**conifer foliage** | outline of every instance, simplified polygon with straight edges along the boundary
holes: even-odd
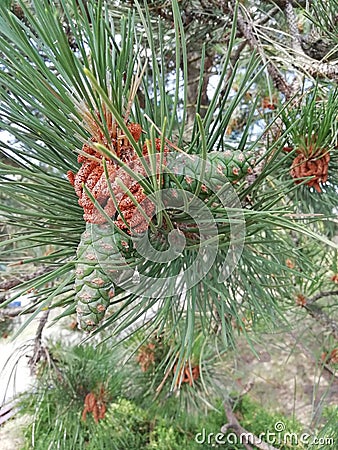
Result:
[[[49,268],[48,272],[21,284],[21,292],[34,288],[34,316],[44,308],[62,307],[61,316],[77,313],[79,328],[93,334],[105,329],[117,337],[145,326],[149,333],[167,331],[174,334],[179,350],[172,362],[177,376],[191,384],[200,374],[185,365],[191,354],[196,320],[201,323],[205,335],[216,336],[227,347],[233,344],[238,330],[246,332],[242,321],[249,321],[253,329],[257,324],[279,325],[285,307],[294,304],[294,282],[316,273],[317,258],[303,249],[314,244],[330,252],[334,246],[324,225],[330,223],[337,200],[337,132],[338,98],[331,71],[327,80],[315,80],[311,72],[302,87],[287,86],[270,55],[269,36],[252,32],[253,23],[244,5],[232,2],[222,10],[221,2],[205,2],[211,7],[198,17],[183,15],[181,1],[160,7],[157,2],[125,2],[117,19],[114,2],[74,0],[18,0],[13,7],[7,2],[0,4],[0,92],[1,128],[9,132],[16,144],[3,143],[0,170],[1,193],[10,201],[1,205],[1,214],[13,231],[2,254],[3,261]],[[227,43],[215,57],[215,46],[201,46],[193,115],[191,111],[191,47],[197,21],[203,34],[213,13]],[[217,80],[210,98],[205,99],[206,66],[213,70]],[[286,20],[292,20],[293,5],[286,1]],[[245,44],[250,46],[250,55],[239,58]],[[251,94],[256,91],[263,97],[262,105]],[[297,264],[288,264],[291,257]]]

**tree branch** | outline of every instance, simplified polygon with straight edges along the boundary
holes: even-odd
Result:
[[[297,21],[294,11],[292,1],[286,0],[284,10],[290,33],[292,46],[294,53],[292,64],[299,70],[305,71],[313,77],[325,77],[338,81],[338,64],[320,62],[306,54],[303,49],[301,43],[301,38],[298,30]]]
[[[315,302],[321,298],[330,296],[334,296],[338,295],[338,290],[333,290],[331,291],[321,291],[312,297],[308,298],[306,304],[309,305],[310,305]]]
[[[242,10],[238,10],[238,15],[237,20],[238,28],[241,33],[248,43],[251,49],[257,52],[261,57],[264,63],[267,60],[266,56],[261,44],[258,40],[255,35],[253,26],[252,22],[245,19],[241,11]],[[275,66],[269,61],[267,64],[267,70],[277,90],[285,95],[286,99],[291,98],[293,94],[293,90],[290,85],[286,82],[284,78]]]
[[[233,69],[241,54],[241,53],[244,49],[248,43],[248,42],[249,41],[245,40],[240,43],[239,43],[234,52],[231,56],[230,61],[230,66],[228,71],[227,72],[224,82],[225,86],[222,90],[222,94],[225,93],[227,84],[233,73]]]
[[[317,305],[311,304],[305,304],[304,307],[313,318],[324,325],[327,328],[331,329],[331,332],[334,337],[334,338],[338,340],[338,323],[334,320],[326,313],[324,312],[322,308]]]
[[[244,447],[248,450],[253,450],[249,443],[261,450],[279,450],[272,446],[265,443],[261,439],[249,432],[241,426],[236,417],[232,409],[226,401],[224,404],[225,413],[228,421],[229,422],[221,427],[221,432],[225,434],[228,430],[228,429],[232,429],[235,433],[240,439],[240,441]]]
[[[49,354],[47,349],[42,343],[42,336],[43,330],[48,320],[50,310],[48,308],[43,314],[40,319],[38,328],[36,334],[35,339],[35,343],[32,357],[29,359],[28,364],[31,370],[31,373],[34,374],[36,367],[38,363],[43,357],[48,358]]]
[[[313,361],[313,362],[315,366],[318,362],[317,360],[309,350],[302,342],[293,332],[290,332],[286,334],[293,339],[295,343],[296,348],[297,347],[306,355]],[[335,370],[328,364],[324,362],[323,361],[323,366],[325,370],[327,370],[330,374],[336,378],[338,378],[338,377]]]
[[[316,294],[312,297],[308,298],[304,297],[304,302],[300,303],[303,308],[308,312],[310,316],[322,324],[327,328],[331,330],[332,335],[338,340],[338,323],[327,314],[320,306],[315,304],[316,301],[324,297],[333,296],[338,295],[338,290],[333,290],[331,291],[321,291]]]
[[[0,309],[0,318],[6,319],[7,318],[13,318],[19,316],[19,315],[30,314],[36,311],[38,307],[39,306],[33,306],[29,308],[25,307],[6,308]]]
[[[24,283],[25,282],[29,281],[46,274],[53,271],[55,269],[52,267],[44,267],[32,273],[18,277],[14,277],[0,283],[0,291],[7,291]],[[0,304],[4,302],[6,300],[5,296],[1,296],[0,299]]]

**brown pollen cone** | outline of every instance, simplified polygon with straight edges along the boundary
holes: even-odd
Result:
[[[68,171],[67,176],[70,182],[74,187],[76,193],[79,198],[78,204],[84,209],[84,221],[98,224],[106,221],[105,216],[100,212],[86,192],[83,186],[90,192],[93,197],[101,206],[109,217],[113,217],[117,211],[111,198],[106,176],[102,162],[102,154],[95,148],[86,143],[82,146],[82,152],[78,157],[78,162],[82,165],[75,175],[72,171]],[[118,136],[116,125],[112,124],[110,132],[111,136],[111,143],[108,143],[98,126],[91,123],[93,136],[90,140],[94,143],[99,143],[106,146],[111,152],[115,154],[121,159],[128,164],[137,157],[129,142],[122,134]],[[112,185],[116,175],[120,168],[114,161],[108,159],[106,162],[109,180]],[[140,125],[136,123],[132,123],[128,125],[128,129],[137,142],[140,138],[142,130]]]
[[[330,362],[334,364],[338,364],[338,348],[336,348],[332,350],[330,354]]]
[[[181,368],[179,372],[179,376],[176,384],[176,388],[181,381],[182,385],[184,383],[188,383],[190,387],[191,386],[192,386],[194,381],[198,379],[200,375],[200,369],[199,365],[194,366],[190,367],[188,363],[185,366]],[[176,364],[173,369],[174,374],[175,373],[177,368]]]
[[[141,368],[142,372],[144,372],[148,371],[151,366],[155,363],[155,345],[154,343],[150,343],[147,345],[145,345],[140,348],[137,356],[137,360]]]
[[[338,284],[338,273],[334,274],[331,278],[331,282],[332,280],[333,282]]]
[[[290,173],[293,178],[295,179],[295,183],[298,184],[302,182],[299,178],[311,177],[311,179],[305,183],[310,187],[314,187],[319,194],[321,192],[321,188],[320,183],[325,183],[328,178],[328,170],[330,159],[330,153],[327,151],[320,150],[316,152],[311,151],[307,156],[303,151],[299,150],[297,155],[293,161]]]
[[[105,392],[103,386],[97,395],[90,391],[86,396],[84,402],[84,407],[81,418],[85,422],[88,413],[92,413],[95,422],[98,423],[98,421],[104,419],[106,411],[105,396]]]
[[[148,152],[148,147],[151,143],[145,143],[142,149],[143,162],[139,157],[125,135],[113,119],[110,113],[104,112],[104,119],[109,131],[109,139],[104,134],[98,123],[102,122],[98,113],[97,120],[93,119],[89,113],[85,113],[84,118],[87,130],[91,133],[91,141],[83,145],[81,154],[77,157],[81,166],[75,175],[71,170],[67,174],[68,178],[79,198],[78,203],[83,209],[84,213],[83,217],[86,222],[98,224],[106,222],[106,216],[113,218],[117,215],[116,203],[121,213],[116,219],[115,223],[120,228],[131,232],[142,233],[147,230],[149,222],[154,214],[155,206],[153,202],[148,199],[143,189],[133,176],[125,171],[113,158],[109,159],[105,156],[107,171],[106,175],[102,162],[103,156],[93,144],[97,143],[102,145],[129,167],[133,173],[143,177],[147,176],[146,166],[155,167],[148,160],[154,156]],[[140,140],[143,131],[141,125],[137,123],[131,123],[126,126],[136,142]],[[156,138],[155,143],[156,152],[155,157],[156,170],[159,174],[161,170],[160,163],[164,163],[165,157],[160,158],[161,140]],[[137,203],[133,202],[127,192],[132,194]],[[99,204],[105,214],[101,212],[95,204]],[[165,154],[169,151],[167,147],[163,147]],[[120,187],[122,181],[124,188]]]
[[[123,215],[123,220],[120,215],[115,223],[116,223],[119,228],[129,231],[126,225],[126,222],[133,232],[140,234],[146,231],[149,223],[155,211],[155,204],[148,198],[140,184],[133,179],[130,175],[123,174],[123,183],[128,188],[138,204],[138,207],[135,204],[127,194],[124,194],[118,204],[120,210]],[[147,143],[145,143],[142,150],[144,157],[143,163],[137,159],[131,162],[130,167],[135,172],[142,176],[146,176],[146,172],[143,164],[150,166],[151,167],[149,159],[151,157],[148,152],[148,148]],[[157,173],[161,173],[160,160],[159,154],[161,146],[161,140],[157,138],[155,142],[156,153],[155,158],[155,169]],[[164,151],[165,155],[169,151],[167,147],[164,147]],[[165,163],[165,158],[163,158],[163,163]]]

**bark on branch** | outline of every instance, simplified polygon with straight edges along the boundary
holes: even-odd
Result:
[[[338,339],[338,323],[334,320],[326,313],[324,312],[322,308],[317,305],[311,304],[307,304],[303,306],[308,312],[311,317],[312,317],[320,323],[325,327],[331,330],[332,335],[337,341]]]
[[[43,357],[47,359],[49,358],[49,354],[47,349],[42,343],[42,336],[43,330],[48,320],[50,309],[44,311],[43,315],[41,316],[36,334],[34,348],[32,357],[29,359],[28,364],[30,368],[32,374],[34,374],[38,363]]]
[[[0,317],[1,319],[14,318],[20,315],[29,314],[33,313],[37,310],[38,306],[28,308],[27,306],[25,307],[6,308],[0,309]]]
[[[314,77],[325,77],[338,82],[338,65],[333,63],[327,63],[318,61],[306,55],[302,47],[300,35],[298,30],[297,21],[294,11],[293,2],[286,0],[284,10],[288,25],[291,38],[292,38],[292,49],[294,53],[292,60],[292,64],[298,69],[306,72]]]
[[[320,299],[324,297],[333,296],[337,296],[338,294],[338,290],[334,290],[330,291],[321,291],[319,292],[315,295],[314,296],[307,299],[307,305],[310,305]]]
[[[16,276],[0,283],[0,292],[5,292],[22,284],[28,281],[36,279],[36,278],[46,274],[53,271],[55,269],[52,267],[45,267],[40,269],[39,269],[32,273],[26,275],[20,276]],[[0,306],[6,299],[4,295],[3,295],[4,296],[0,296]]]
[[[264,63],[267,59],[267,58],[260,42],[256,37],[254,30],[252,21],[251,21],[244,17],[241,10],[239,8],[238,13],[237,22],[239,31],[246,40],[251,49],[257,52],[261,58]],[[277,90],[285,95],[286,99],[290,99],[293,94],[293,90],[289,84],[285,80],[274,64],[269,61],[267,64],[267,70]]]
[[[253,450],[252,445],[261,450],[278,450],[277,448],[264,442],[259,438],[251,433],[241,426],[237,419],[237,418],[229,404],[226,401],[224,405],[225,412],[228,422],[228,423],[221,427],[221,432],[225,434],[231,428],[240,439],[240,441],[244,447],[248,450]]]
[[[316,301],[324,297],[334,296],[338,296],[338,290],[333,290],[331,291],[321,291],[309,298],[304,300],[306,301],[303,306],[312,318],[313,318],[323,325],[325,328],[330,330],[334,338],[338,340],[338,323],[333,319],[325,312],[321,306],[315,304]]]

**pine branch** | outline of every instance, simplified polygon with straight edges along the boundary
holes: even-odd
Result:
[[[292,2],[286,0],[284,10],[287,21],[292,42],[292,49],[295,55],[294,55],[292,63],[297,69],[305,71],[314,77],[326,77],[335,81],[338,80],[338,64],[319,62],[309,56],[303,50],[301,43],[301,39],[297,25],[297,21]]]
[[[0,309],[0,318],[6,319],[7,318],[14,318],[21,315],[30,314],[34,312],[38,309],[38,305],[30,308],[25,307],[7,308]]]
[[[261,19],[258,23],[259,26],[262,26],[269,22],[269,20],[273,18],[280,10],[280,8],[278,7],[273,7],[266,15],[266,16]]]
[[[319,292],[315,295],[314,296],[307,299],[307,305],[310,305],[316,301],[324,297],[333,296],[334,296],[338,295],[338,290],[334,290],[330,291],[321,291]]]
[[[234,52],[231,56],[230,61],[230,66],[227,74],[224,81],[225,81],[225,86],[222,90],[222,94],[224,94],[225,93],[227,84],[233,73],[234,68],[236,63],[239,59],[242,52],[245,48],[249,42],[248,40],[245,40],[240,43],[239,43]],[[278,6],[274,8],[273,7],[266,16],[260,20],[258,24],[261,26],[268,22],[279,10]]]
[[[225,78],[225,86],[222,90],[222,94],[224,94],[226,90],[227,84],[233,73],[234,67],[236,63],[239,59],[242,52],[245,48],[247,46],[248,42],[247,40],[243,40],[237,47],[234,52],[231,56],[230,61],[230,65],[229,69]]]
[[[198,95],[198,91],[200,79],[200,74],[201,58],[199,53],[195,52],[189,52],[188,57],[188,69],[187,92],[187,128],[192,127],[196,116],[196,106]],[[207,94],[207,90],[210,78],[212,74],[211,70],[214,64],[214,55],[207,55],[204,61],[204,68],[203,79],[201,89],[200,111],[201,117],[204,117],[209,104],[209,100]]]
[[[0,284],[0,291],[7,291],[15,287],[19,286],[25,282],[36,279],[36,278],[46,274],[53,271],[55,269],[52,267],[45,267],[40,269],[39,269],[33,273],[22,276],[20,278],[16,277],[14,279],[14,277],[1,283]],[[0,297],[0,304],[4,302],[6,300],[5,296],[1,296],[3,297]]]
[[[42,335],[44,327],[47,323],[50,310],[48,308],[43,314],[40,319],[35,338],[34,348],[32,357],[29,359],[28,364],[31,370],[31,373],[34,374],[36,367],[39,362],[43,357],[49,360],[49,353],[46,347],[42,343]]]
[[[244,428],[240,424],[237,419],[237,418],[229,404],[226,401],[224,405],[225,413],[228,421],[229,422],[221,427],[221,432],[225,434],[229,429],[233,430],[240,440],[243,446],[248,450],[253,450],[253,448],[248,444],[249,442],[256,447],[261,450],[279,450],[272,446],[265,443],[261,439],[249,432]]]
[[[311,304],[305,304],[304,307],[313,318],[324,325],[327,328],[331,329],[331,332],[334,338],[338,340],[338,323],[334,320],[326,313],[324,312],[322,308],[317,305]]]
[[[261,56],[263,63],[267,59],[262,46],[258,39],[256,38],[253,23],[248,17],[244,18],[241,10],[239,8],[238,13],[237,22],[239,31],[246,40],[252,50],[257,52]],[[270,76],[275,86],[278,91],[284,94],[287,99],[291,98],[293,94],[293,89],[286,81],[273,63],[270,60],[267,64],[267,69]]]

